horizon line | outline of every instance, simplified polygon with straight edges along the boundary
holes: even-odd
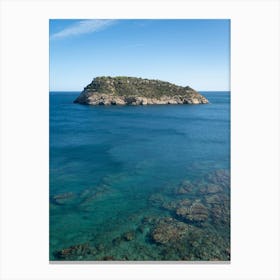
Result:
[[[195,91],[202,92],[213,92],[211,91],[219,92],[223,92],[228,91],[230,92],[231,90],[230,89],[226,90],[216,90],[213,89],[209,90],[197,90]],[[49,92],[82,92],[82,90],[49,90]]]

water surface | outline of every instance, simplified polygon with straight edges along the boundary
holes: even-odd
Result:
[[[230,242],[229,201],[230,135],[230,92],[202,92],[211,102],[205,105],[160,105],[138,106],[88,106],[73,103],[79,92],[50,92],[50,260],[229,260]],[[203,205],[206,218],[201,221],[190,214],[181,214],[182,207],[190,208],[195,204]],[[190,186],[187,192],[182,191],[182,184],[187,181]],[[161,228],[168,228],[170,232],[160,232]]]

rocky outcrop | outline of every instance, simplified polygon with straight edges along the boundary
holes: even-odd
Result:
[[[156,225],[154,229],[151,233],[151,239],[155,242],[161,244],[165,244],[171,242],[175,242],[182,239],[184,237],[191,227],[191,226],[184,223],[176,220],[172,218],[166,217],[167,218],[162,218]]]
[[[66,193],[55,194],[57,195],[52,195],[50,198],[50,202],[56,205],[67,205],[73,203],[76,197],[76,195],[72,192],[64,192]]]
[[[93,255],[97,252],[96,251],[95,249],[90,247],[88,243],[83,243],[85,244],[81,244],[73,245],[69,247],[55,252],[54,254],[58,260],[79,260],[83,259],[89,255]]]
[[[202,204],[199,202],[195,202],[189,207],[183,206],[178,208],[176,211],[176,214],[180,217],[188,221],[201,222],[206,221],[208,217],[208,211],[206,207]]]
[[[158,80],[153,80],[130,77],[97,77],[88,85],[84,89],[80,95],[74,102],[75,103],[94,105],[138,105],[161,104],[205,104],[209,103],[207,99],[196,91],[188,86],[184,87]]]
[[[130,241],[134,239],[135,239],[135,232],[133,231],[128,231],[130,232],[125,232],[122,237],[123,240],[126,241]]]
[[[222,169],[218,170],[217,170],[212,173],[211,173],[206,176],[206,180],[210,183],[221,186],[224,189],[229,187],[230,181],[230,175],[229,171]]]
[[[208,184],[210,185],[207,185],[204,187],[200,189],[200,193],[203,194],[210,194],[219,193],[223,191],[223,188],[221,186],[213,184]]]
[[[185,181],[181,182],[179,186],[175,190],[175,194],[187,194],[193,191],[194,186],[193,185],[189,180],[183,180]]]

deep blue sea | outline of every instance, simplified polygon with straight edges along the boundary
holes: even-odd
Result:
[[[230,92],[200,92],[209,99],[210,104],[196,105],[103,106],[89,106],[72,103],[80,92],[50,92],[50,256],[50,260],[148,260],[153,261],[166,260],[217,261],[230,259],[230,98]]]

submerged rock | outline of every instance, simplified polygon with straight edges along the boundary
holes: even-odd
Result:
[[[215,231],[204,228],[203,229],[177,220],[172,218],[162,218],[157,223],[151,233],[151,239],[161,246],[161,260],[171,260],[206,261],[213,260],[220,261],[229,259],[229,244],[229,240],[223,237]]]
[[[191,200],[187,198],[181,199],[182,200],[172,199],[169,198],[164,201],[163,202],[160,206],[162,208],[166,210],[172,211],[172,212],[176,211],[177,208],[181,206],[190,206],[191,204]]]
[[[207,99],[196,91],[188,86],[184,87],[158,80],[153,80],[131,77],[96,77],[90,84],[85,87],[80,96],[75,99],[74,103],[94,105],[138,105],[161,104],[206,104],[210,102]]]
[[[162,205],[164,202],[164,196],[162,194],[158,193],[155,193],[151,195],[148,200],[151,204],[156,205]]]
[[[55,252],[54,254],[57,259],[66,260],[75,260],[82,259],[86,256],[95,254],[97,252],[92,248],[90,247],[88,243],[86,243],[82,244],[74,245],[69,247]]]
[[[209,174],[205,177],[206,181],[208,181],[208,182],[219,186],[223,188],[228,188],[230,184],[230,174],[228,170],[220,169],[221,170],[217,170]]]
[[[192,183],[188,180],[183,180],[185,181],[181,182],[179,186],[175,190],[175,194],[187,194],[192,192],[194,187]]]
[[[230,227],[230,208],[228,203],[222,202],[224,203],[216,204],[212,204],[210,211],[211,218],[214,224],[219,226],[223,226],[226,229]]]
[[[207,185],[201,188],[199,191],[201,194],[213,194],[218,193],[223,191],[223,188],[221,186],[214,184],[210,184],[208,185]]]
[[[216,194],[212,195],[210,195],[205,197],[205,199],[206,203],[210,205],[215,204],[220,204],[221,202],[221,196]]]
[[[176,209],[176,208],[178,204],[178,202],[176,201],[170,201],[162,203],[161,207],[166,210],[171,210],[171,211]]]
[[[134,231],[131,231],[127,232],[123,234],[122,239],[126,241],[130,241],[134,239],[135,239],[135,232]]]
[[[102,259],[102,260],[107,261],[113,261],[116,259],[112,256],[104,256]]]
[[[194,201],[190,206],[186,205],[187,206],[182,205],[177,208],[176,210],[176,214],[180,217],[188,221],[195,222],[203,222],[207,220],[208,218],[208,211],[206,207],[200,202],[198,201]]]
[[[85,189],[79,194],[80,204],[81,205],[87,204],[92,202],[110,192],[110,188],[105,184],[103,184],[90,188]]]
[[[191,226],[188,225],[182,222],[176,220],[172,218],[162,218],[157,224],[154,229],[151,233],[151,237],[154,242],[161,244],[165,244],[171,242],[175,242],[182,239],[186,233],[187,233]]]
[[[51,196],[51,202],[58,205],[63,205],[68,204],[73,202],[73,201],[76,197],[76,195],[72,192],[64,192],[66,193],[62,193],[55,195]]]
[[[112,241],[113,245],[115,246],[119,246],[121,244],[122,240],[122,238],[118,236],[119,237],[114,238]]]

